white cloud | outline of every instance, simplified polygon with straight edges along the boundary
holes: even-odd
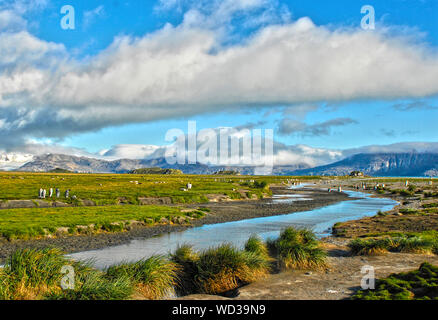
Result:
[[[59,60],[67,56],[64,45],[43,41],[30,34],[26,31],[22,31],[14,33],[5,32],[0,34],[0,67],[6,65],[13,70],[15,74],[19,77],[27,71],[32,70],[36,73],[43,75],[45,74],[43,67],[50,66],[62,62]],[[26,70],[19,70],[19,67]],[[3,74],[0,79],[4,79]],[[2,90],[2,95],[6,95],[5,94]],[[19,91],[18,87],[15,91]]]
[[[421,98],[438,94],[438,54],[424,44],[413,42],[410,36],[396,35],[382,28],[373,32],[367,32],[360,29],[334,29],[324,26],[316,26],[309,17],[285,23],[268,0],[241,0],[204,2],[187,9],[183,22],[179,26],[166,25],[160,30],[135,38],[128,36],[117,37],[110,47],[85,62],[72,60],[62,45],[41,40],[25,31],[15,32],[0,32],[0,118],[3,122],[0,134],[8,139],[0,140],[0,146],[22,143],[29,137],[51,137],[60,138],[76,133],[95,130],[110,126],[188,116],[202,113],[229,110],[243,107],[307,105],[322,101],[335,102],[362,99]],[[223,28],[221,22],[233,24],[233,16],[240,14],[259,19],[269,13],[273,13],[265,26],[261,26],[257,32],[233,45],[223,45],[224,37],[232,28]],[[172,7],[176,1],[163,1],[163,6]],[[8,8],[0,6],[2,15]],[[272,22],[282,21],[279,25]]]
[[[409,153],[413,152],[420,153],[438,153],[438,142],[403,142],[387,145],[375,145],[367,146],[356,148],[349,149],[344,151],[345,156],[349,156],[354,154],[365,153]]]
[[[322,148],[315,148],[304,145],[286,145],[273,140],[273,161],[274,165],[279,166],[304,165],[312,167],[329,163],[342,159],[344,153],[340,150],[333,150]],[[171,144],[164,146],[133,144],[125,144],[123,145],[116,145],[107,150],[103,150],[97,154],[108,159],[156,159],[165,157],[166,147],[176,151],[175,145]],[[244,154],[241,143],[247,129],[243,126],[236,128],[218,128],[212,129],[217,135],[217,147],[219,148],[219,132],[222,132],[225,136],[238,138],[240,142],[239,152],[240,160],[238,163],[229,163],[229,165],[246,165],[251,166],[253,162],[250,154]],[[203,141],[198,135],[197,146],[197,150],[202,150],[205,145],[208,141]],[[266,140],[262,139],[261,149],[264,151]],[[251,137],[254,138],[254,132],[252,132]],[[229,151],[232,144],[228,144]],[[262,158],[266,155],[262,152]],[[187,142],[187,135],[184,136]],[[219,156],[219,149],[218,149],[218,158]]]
[[[102,17],[106,14],[105,13],[104,7],[105,6],[101,5],[89,11],[85,11],[83,15],[83,26],[85,29],[89,27],[97,18]]]
[[[322,100],[335,101],[365,98],[421,97],[438,93],[437,81],[438,73],[438,57],[428,53],[426,49],[397,39],[388,38],[381,34],[358,31],[330,31],[323,27],[316,27],[307,17],[289,25],[267,27],[243,45],[225,48],[213,54],[211,50],[217,45],[214,32],[183,26],[173,27],[168,25],[162,30],[142,38],[121,37],[117,39],[109,49],[95,58],[91,64],[77,71],[73,69],[56,78],[49,95],[41,97],[42,102],[50,102],[61,106],[84,107],[105,107],[109,105],[119,108],[130,106],[141,106],[157,117],[169,117],[169,108],[175,115],[213,110],[220,106],[228,108],[245,105],[262,105],[289,104],[305,101],[313,102]]]
[[[5,31],[5,30],[12,31],[17,31],[22,30],[26,28],[27,24],[26,20],[21,17],[21,16],[16,14],[14,11],[10,10],[2,10],[4,11],[0,11],[0,30]]]
[[[128,144],[122,144],[120,145],[116,145],[111,148],[100,153],[103,157],[117,159],[147,159],[162,147],[157,146],[153,145]]]

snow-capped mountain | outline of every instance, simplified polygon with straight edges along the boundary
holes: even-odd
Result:
[[[33,161],[34,157],[34,156],[30,154],[10,153],[2,153],[4,154],[0,154],[0,170],[8,171],[20,168],[20,167],[29,162]]]

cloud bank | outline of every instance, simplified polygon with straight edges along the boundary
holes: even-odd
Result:
[[[166,24],[163,28],[140,37],[118,36],[109,47],[86,61],[77,60],[71,57],[62,44],[49,42],[33,36],[27,29],[22,1],[8,2],[0,1],[0,130],[0,147],[8,149],[25,144],[29,138],[62,138],[74,134],[92,131],[111,126],[189,116],[203,113],[264,106],[286,106],[323,101],[334,102],[364,99],[422,98],[438,94],[438,54],[434,49],[413,40],[412,34],[395,34],[391,28],[384,28],[371,32],[353,28],[335,28],[315,25],[309,17],[291,21],[287,11],[271,1],[257,0],[183,2],[170,0],[161,2],[161,8],[173,8],[179,5],[185,16],[179,25]],[[236,17],[247,17],[244,27],[254,31],[235,41]],[[318,128],[297,128],[284,123],[283,132],[296,130],[314,134],[325,134]],[[326,128],[337,124],[325,123]],[[40,6],[45,1],[35,1]]]

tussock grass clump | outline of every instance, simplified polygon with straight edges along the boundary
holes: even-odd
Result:
[[[266,276],[269,270],[269,261],[264,257],[254,252],[242,251],[228,244],[209,249],[203,252],[199,255],[199,259],[196,263],[197,273],[195,277],[198,289],[201,293],[214,294],[222,293],[236,288],[243,284],[250,283]]]
[[[434,238],[428,237],[403,235],[396,237],[375,238],[369,239],[356,239],[350,242],[349,247],[353,255],[380,255],[389,252],[415,253],[420,254],[431,254],[436,252],[438,242]]]
[[[199,259],[199,254],[194,251],[191,245],[186,244],[178,247],[176,251],[171,255],[171,260],[179,266],[177,273],[178,277],[178,281],[175,289],[178,295],[182,296],[197,292],[196,281],[195,277],[196,277],[198,269],[197,268],[197,262]]]
[[[174,293],[174,286],[176,285],[177,273],[177,265],[162,256],[152,256],[152,257],[135,262],[129,263],[122,263],[108,268],[106,272],[106,277],[111,280],[114,281],[128,278],[131,282],[138,294],[144,298],[152,300],[160,299]]]
[[[320,246],[315,234],[311,230],[303,229],[298,229],[293,227],[289,227],[281,232],[280,237],[277,239],[268,241],[268,246],[271,252],[278,257],[279,268],[284,269],[324,269],[327,267],[326,258],[327,254]]]
[[[128,277],[120,277],[116,279],[107,279],[104,273],[94,270],[84,274],[80,274],[76,279],[75,288],[71,290],[62,290],[49,293],[45,298],[49,300],[118,300],[127,299],[131,297],[133,293],[133,287],[131,281]]]
[[[423,300],[436,299],[438,298],[438,267],[424,262],[417,270],[405,273],[393,274],[386,278],[377,280],[375,290],[360,290],[351,298],[354,300],[415,300],[419,299]]]
[[[17,282],[16,278],[4,271],[4,270],[0,269],[0,300],[13,300],[15,296],[15,289],[13,283]]]
[[[4,267],[0,274],[0,299],[7,300],[13,299],[18,300],[43,299],[47,295],[61,291],[60,283],[64,275],[61,271],[62,267],[68,265],[72,266],[77,275],[85,274],[91,270],[87,263],[70,261],[59,249],[45,249],[41,250],[25,249],[15,251],[7,260]]]
[[[267,260],[271,260],[270,256],[269,255],[269,251],[266,244],[261,240],[261,238],[256,235],[252,235],[247,241],[245,244],[244,250],[248,252],[251,252],[260,256],[266,259]]]
[[[199,253],[194,252],[191,246],[187,245],[180,246],[170,258],[181,267],[179,275],[179,279],[177,290],[178,294],[204,293],[209,294],[220,294],[235,289],[244,284],[256,281],[264,277],[269,273],[270,265],[270,259],[262,247],[263,243],[256,242],[256,237],[250,241],[253,250],[240,250],[228,244],[206,250]]]
[[[401,252],[408,253],[429,254],[433,254],[434,245],[434,241],[420,237],[401,237],[394,240],[394,250]]]
[[[348,246],[349,246],[350,250],[353,255],[381,255],[387,253],[390,249],[390,248],[394,246],[393,241],[389,238],[385,238],[381,239],[356,239],[350,242]]]

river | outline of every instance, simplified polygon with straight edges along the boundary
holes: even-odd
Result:
[[[180,244],[191,244],[197,250],[219,245],[225,243],[230,243],[238,247],[243,247],[244,243],[252,234],[256,234],[265,239],[278,237],[281,230],[289,226],[303,227],[312,229],[320,238],[329,235],[331,227],[337,222],[342,222],[375,215],[379,210],[388,211],[398,204],[395,200],[383,198],[373,198],[367,194],[351,191],[344,191],[351,197],[360,199],[349,200],[312,210],[283,215],[258,218],[192,228],[182,232],[172,232],[155,238],[133,240],[128,244],[110,247],[102,249],[70,254],[72,258],[81,260],[92,259],[96,267],[102,269],[108,266],[124,261],[134,261],[149,257],[156,254],[166,254],[174,251]],[[292,197],[288,199],[274,199],[273,203],[280,201],[312,200]]]

